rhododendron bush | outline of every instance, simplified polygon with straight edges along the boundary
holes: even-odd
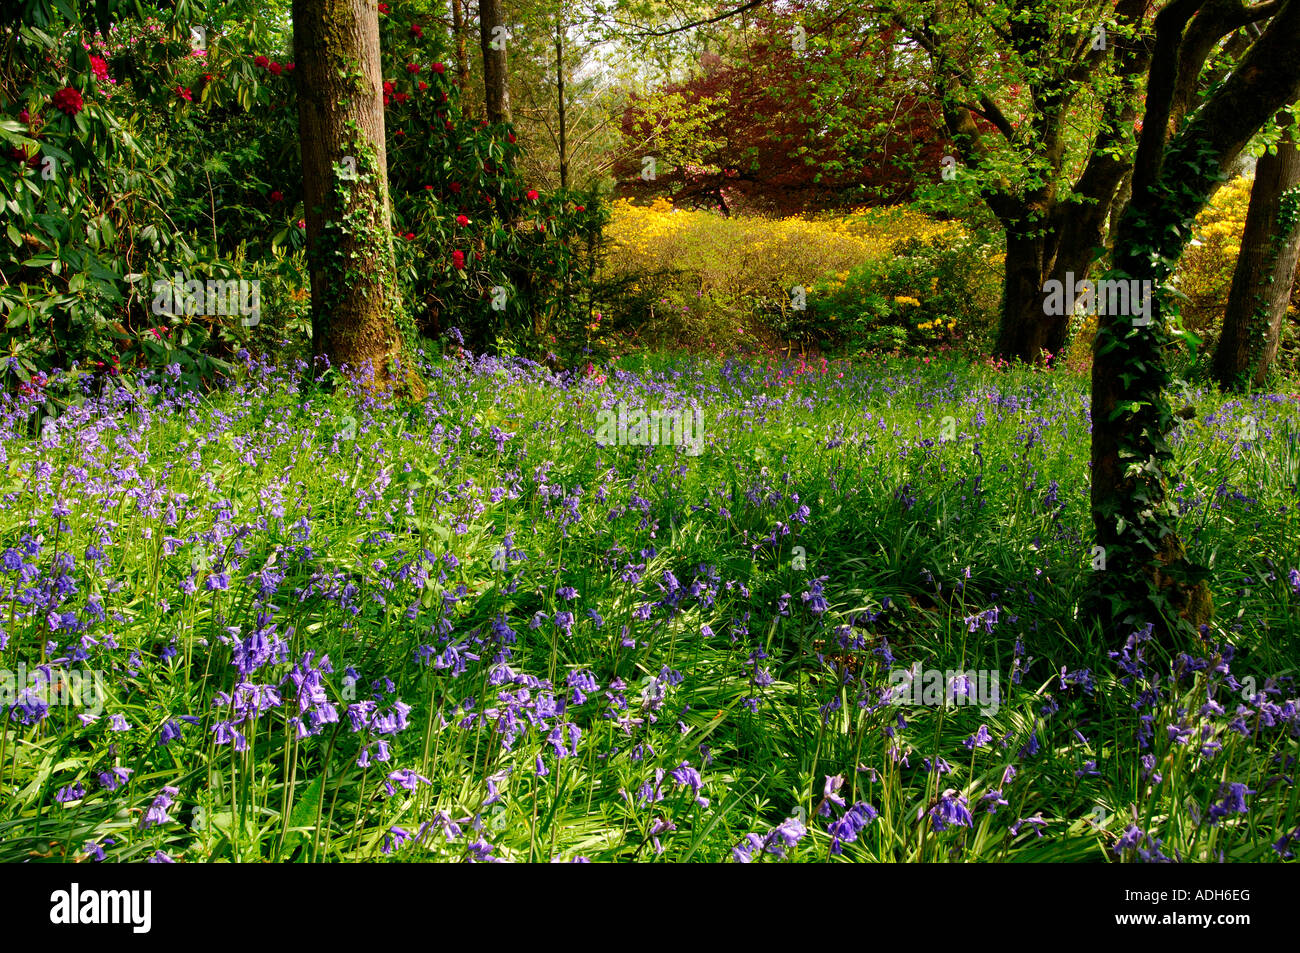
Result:
[[[151,19],[118,23],[105,32],[62,22],[13,30],[0,71],[0,158],[13,172],[0,177],[0,197],[9,205],[0,254],[0,308],[5,385],[28,385],[39,370],[76,365],[113,373],[133,365],[178,366],[192,384],[227,369],[227,358],[245,343],[277,340],[301,327],[301,257],[291,245],[277,252],[271,237],[293,214],[270,200],[275,177],[295,174],[297,162],[290,135],[294,122],[288,85],[275,86],[246,53],[243,44],[270,41],[253,25],[237,35],[209,28],[201,48],[186,28]],[[177,275],[202,281],[239,278],[263,283],[263,327],[247,326],[227,314],[156,314],[151,284]]]
[[[105,33],[35,4],[26,26],[10,28],[0,72],[0,198],[8,207],[0,256],[0,347],[6,356],[5,387],[29,386],[36,372],[75,364],[114,373],[116,367],[177,365],[192,384],[225,372],[236,350],[305,349],[310,328],[295,65],[287,26],[271,19],[198,23],[152,19],[117,21]],[[588,260],[604,214],[592,196],[540,193],[511,170],[520,150],[509,128],[491,129],[464,113],[440,33],[395,15],[380,13],[390,186],[402,300],[415,330],[433,334],[457,325],[476,342],[526,348],[588,322]],[[174,315],[154,306],[153,282],[181,279],[260,282],[260,311],[254,320],[207,305]]]

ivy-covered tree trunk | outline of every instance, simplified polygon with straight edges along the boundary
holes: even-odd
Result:
[[[1177,531],[1177,511],[1167,496],[1172,452],[1166,439],[1177,423],[1165,392],[1170,378],[1166,356],[1180,334],[1164,289],[1190,235],[1193,220],[1227,175],[1227,168],[1270,117],[1300,94],[1300,0],[1290,0],[1270,9],[1277,13],[1231,74],[1198,109],[1186,111],[1186,120],[1175,121],[1177,79],[1191,18],[1203,7],[1214,10],[1215,0],[1177,0],[1158,16],[1142,137],[1135,163],[1132,198],[1120,223],[1111,279],[1148,283],[1153,293],[1148,314],[1101,314],[1099,320],[1092,380],[1092,515],[1101,558],[1095,604],[1112,636],[1123,636],[1125,628],[1153,624],[1162,635],[1206,622],[1213,610],[1204,568],[1191,563]]]
[[[1300,188],[1300,157],[1289,115],[1281,115],[1278,121],[1286,124],[1275,153],[1262,156],[1258,161],[1238,257],[1224,317],[1222,332],[1214,354],[1214,376],[1224,389],[1243,389],[1248,385],[1262,386],[1278,350],[1281,327],[1287,311],[1300,249]]]
[[[398,354],[401,342],[393,315],[398,306],[388,190],[377,5],[369,0],[293,0],[293,14],[308,256],[311,277],[313,352],[358,372],[368,363],[378,379],[387,376],[389,360]]]

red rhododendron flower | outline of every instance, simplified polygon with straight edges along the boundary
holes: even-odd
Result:
[[[463,251],[455,250],[452,255],[454,267],[459,270],[463,270],[465,263],[465,256]]]
[[[192,93],[191,89],[182,87],[178,85],[176,88],[176,93],[178,97],[186,101],[192,102]]]
[[[305,221],[300,219],[297,223],[297,227],[300,229],[305,229]]]
[[[283,196],[282,192],[278,190],[271,191],[270,197],[273,202],[279,202],[283,200]]]
[[[92,71],[97,80],[104,81],[108,78],[108,65],[105,60],[97,56],[91,55],[90,60]]]
[[[30,115],[27,109],[23,108],[18,115],[19,120],[26,123],[30,120]]]
[[[445,125],[447,130],[453,130],[453,124],[451,120],[446,120]]]
[[[428,89],[428,84],[421,80],[418,84],[418,88],[420,91],[424,91]]]
[[[576,206],[576,211],[579,212],[584,212],[585,210],[585,206],[583,205],[580,205]]]
[[[432,185],[425,185],[424,188],[426,191],[430,191],[434,189]]]
[[[433,71],[438,74],[444,74],[445,70],[445,65],[441,62],[435,62],[432,66]]]
[[[294,70],[295,64],[291,62],[285,65],[285,69],[288,71]]]
[[[410,27],[410,33],[418,38],[423,38],[423,33],[422,28],[418,24],[412,23]]]
[[[271,74],[277,76],[281,75],[282,67],[280,63],[276,62],[271,62],[268,67]]]
[[[55,107],[69,116],[74,116],[84,108],[84,101],[82,95],[74,88],[69,86],[59,90],[52,97],[52,102]]]
[[[406,93],[396,93],[394,97],[399,104],[405,103],[410,97],[410,94]]]
[[[469,224],[470,220],[467,216],[463,214],[459,214],[456,218],[457,225],[463,227]]]
[[[511,133],[507,135],[508,142],[512,144],[516,142],[516,138],[515,134]]]
[[[454,194],[459,194],[461,190],[461,184],[457,182],[453,182],[449,184],[450,191]]]
[[[406,240],[410,241],[414,240],[416,236],[414,232],[408,232],[403,236]]]
[[[536,201],[539,197],[539,193],[535,190],[531,189],[525,194],[529,201]]]
[[[259,68],[267,68],[269,65],[269,59],[263,55],[258,55],[254,60],[254,64]]]
[[[421,68],[419,64],[415,63],[408,63],[406,67],[407,71],[412,74],[415,74],[419,72]]]

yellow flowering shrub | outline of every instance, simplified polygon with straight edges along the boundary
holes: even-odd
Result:
[[[1222,186],[1195,220],[1193,237],[1178,266],[1176,280],[1176,288],[1190,300],[1183,302],[1183,323],[1199,335],[1218,330],[1225,310],[1248,208],[1253,179],[1241,176]]]
[[[670,201],[661,197],[646,207],[625,199],[614,202],[606,236],[608,253],[603,278],[607,286],[621,287],[627,296],[622,305],[639,311],[640,330],[677,339],[732,340],[738,332],[783,339],[798,338],[822,344],[845,337],[857,314],[848,300],[841,316],[834,307],[852,272],[867,263],[892,261],[900,240],[931,248],[948,246],[966,237],[960,225],[939,221],[911,208],[856,209],[847,214],[779,217],[738,216],[725,218],[709,211],[674,209]],[[923,283],[893,289],[893,309],[914,308],[920,317],[940,318],[923,312],[923,302],[933,298],[940,282],[939,274],[928,274]],[[950,334],[948,315],[933,328]]]

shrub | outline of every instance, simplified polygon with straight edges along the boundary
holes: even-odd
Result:
[[[850,352],[891,352],[910,353],[959,347],[984,349],[993,330],[1000,292],[998,261],[989,245],[963,232],[942,232],[925,238],[910,237],[894,243],[887,258],[873,259],[820,279],[811,298],[810,327]]]
[[[847,341],[850,310],[856,318],[870,316],[861,330],[888,318],[896,309],[886,298],[911,295],[929,303],[915,323],[935,322],[916,337],[937,345],[956,333],[956,325],[966,325],[966,335],[990,307],[990,267],[983,244],[951,241],[961,230],[905,207],[865,210],[843,217],[723,217],[709,212],[674,209],[670,201],[661,197],[646,207],[616,200],[607,234],[610,252],[600,294],[606,307],[623,315],[619,330],[655,341],[700,346],[739,334],[741,342],[780,339],[831,348]],[[906,265],[888,265],[902,235],[914,243],[901,247]],[[834,276],[854,274],[850,291],[842,293]],[[882,289],[865,287],[883,281]]]
[[[310,329],[294,65],[289,60],[287,31],[253,21],[208,28],[205,48],[194,49],[187,26],[147,19],[123,23],[83,44],[83,24],[69,20],[66,29],[15,30],[0,57],[0,161],[12,164],[13,175],[0,176],[0,200],[9,206],[0,253],[0,350],[8,356],[6,384],[26,384],[36,372],[78,363],[110,370],[140,364],[178,364],[189,384],[227,373],[238,350],[307,349]],[[587,287],[605,211],[594,196],[536,192],[513,170],[518,151],[510,128],[490,128],[461,114],[458,89],[437,62],[446,40],[411,28],[410,20],[381,16],[384,76],[391,194],[406,339],[459,324],[478,345],[520,350],[580,336],[592,306]],[[259,320],[254,324],[227,315],[154,313],[152,283],[180,274],[185,278],[261,281]],[[55,16],[39,3],[34,15]]]

